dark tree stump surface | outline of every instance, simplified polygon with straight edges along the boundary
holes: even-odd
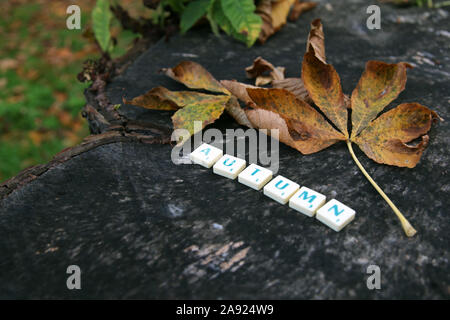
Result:
[[[170,159],[171,145],[147,144],[126,135],[94,145],[81,152],[64,153],[49,164],[24,172],[25,183],[8,182],[1,187],[10,193],[0,201],[0,298],[330,298],[450,298],[449,263],[449,138],[450,25],[449,12],[444,10],[403,9],[382,5],[382,30],[367,30],[365,0],[333,3],[333,11],[322,5],[301,17],[298,22],[288,24],[264,45],[249,49],[227,37],[217,38],[205,30],[196,30],[155,45],[142,54],[124,73],[109,83],[107,93],[112,103],[120,103],[123,95],[131,98],[159,85],[172,89],[184,89],[181,85],[156,72],[161,68],[174,66],[182,60],[193,60],[202,64],[218,79],[235,79],[246,82],[244,70],[259,55],[278,66],[286,67],[288,77],[299,76],[309,24],[315,17],[321,17],[324,24],[328,59],[340,74],[345,93],[351,94],[364,68],[365,62],[372,59],[389,62],[408,61],[417,66],[409,71],[406,89],[391,107],[404,102],[418,102],[431,108],[448,121],[439,123],[430,131],[430,144],[416,168],[410,169],[380,165],[369,159],[356,147],[356,153],[363,165],[419,232],[414,238],[407,238],[391,210],[356,167],[343,142],[316,154],[305,156],[286,146],[280,144],[279,174],[343,202],[356,210],[356,219],[341,232],[336,233],[316,220],[300,214],[239,183],[213,174],[211,170],[195,165],[174,165]],[[131,106],[122,106],[118,111],[129,119],[169,125],[171,113],[151,111]],[[82,272],[82,289],[69,291],[66,287],[68,265],[78,265]],[[371,290],[366,288],[367,268],[372,263],[381,268],[381,290]],[[238,126],[225,114],[213,127],[224,129]]]

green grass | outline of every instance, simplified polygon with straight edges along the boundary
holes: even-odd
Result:
[[[87,123],[80,115],[81,110],[85,103],[83,91],[89,84],[80,83],[76,77],[82,68],[83,61],[89,58],[99,58],[99,53],[95,51],[95,45],[83,37],[83,30],[67,30],[65,23],[65,2],[49,2],[42,0],[38,1],[9,4],[0,11],[0,65],[0,182],[9,178],[28,166],[47,162],[57,153],[63,149],[77,144],[89,133]],[[112,53],[113,58],[125,53],[136,34],[120,31],[117,21],[113,20],[113,26],[118,38],[119,44]],[[90,11],[95,1],[82,0],[77,2],[82,9],[82,29],[90,24]],[[10,59],[19,62],[13,67],[2,67],[2,61]]]

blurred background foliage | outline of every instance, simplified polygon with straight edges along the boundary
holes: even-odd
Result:
[[[85,35],[91,23],[91,13],[96,1],[89,0],[63,1],[36,0],[32,1],[21,0],[3,1],[0,10],[0,181],[7,179],[28,166],[49,161],[54,155],[63,149],[77,144],[89,134],[86,121],[81,117],[80,112],[85,103],[83,91],[90,84],[77,81],[77,75],[82,69],[83,61],[90,58],[99,58],[100,54],[94,41]],[[118,21],[113,18],[110,31],[120,45],[116,45],[111,53],[113,57],[121,56],[132,44],[137,35],[122,29]],[[67,7],[75,3],[81,7],[81,30],[68,30],[66,26]],[[141,12],[143,7],[142,1],[125,0],[120,2],[131,14]]]

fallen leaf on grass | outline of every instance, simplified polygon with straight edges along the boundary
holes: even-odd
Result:
[[[0,60],[0,71],[4,72],[9,70],[17,68],[19,65],[19,61],[18,61],[14,59],[7,58],[5,59]]]

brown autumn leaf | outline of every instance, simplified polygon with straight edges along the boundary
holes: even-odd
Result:
[[[272,87],[275,88],[285,89],[289,91],[294,94],[297,98],[303,100],[308,103],[312,103],[312,99],[309,96],[309,94],[305,87],[301,78],[285,78],[287,79],[277,80],[273,80],[272,83]]]
[[[238,124],[246,126],[250,128],[254,127],[248,119],[245,112],[244,111],[241,107],[238,100],[235,96],[230,96],[230,98],[226,104],[225,109],[229,115],[233,117],[236,121]]]
[[[308,37],[306,49],[306,52],[312,52],[317,58],[325,63],[325,49],[323,29],[320,19],[315,19],[311,24],[311,30]],[[285,79],[274,79],[272,82],[272,88],[282,88],[287,90],[293,93],[296,97],[309,103],[312,103],[312,99],[310,98],[308,93],[301,78],[289,78]],[[346,96],[344,96],[345,102],[348,107],[349,104],[349,98]],[[301,4],[311,4],[311,2],[301,2]]]
[[[366,63],[366,68],[351,96],[352,120],[352,137],[357,136],[377,115],[405,89],[406,79],[406,72],[407,68],[413,68],[409,64],[401,62],[396,64],[390,64],[378,61],[370,61]]]
[[[281,29],[286,24],[289,13],[294,4],[294,7],[291,12],[290,21],[294,21],[304,12],[312,9],[315,7],[315,3],[311,2],[301,3],[297,0],[261,0],[256,8],[256,12],[262,19],[263,24],[262,25],[260,34],[258,40],[263,43],[272,35]]]
[[[142,107],[147,109],[164,110],[177,110],[187,105],[197,103],[201,104],[215,98],[217,96],[191,91],[179,91],[177,92],[171,91],[163,87],[155,87],[142,95],[129,100],[123,98],[123,103]]]
[[[258,5],[255,11],[255,13],[259,15],[260,16],[262,20],[262,24],[260,33],[258,39],[260,43],[263,43],[275,32],[272,23],[271,10],[272,12],[272,0],[261,0]]]
[[[287,19],[287,17],[291,8],[295,1],[296,0],[279,0],[277,1],[272,1],[271,15],[272,21],[272,25],[274,29],[274,33],[281,29],[286,23]]]
[[[210,73],[199,64],[195,62],[191,61],[183,61],[173,68],[165,68],[160,71],[175,80],[184,84],[189,88],[194,89],[203,89],[208,91],[227,94],[230,94]]]
[[[437,114],[427,108],[416,103],[402,105],[384,114],[374,121],[377,116],[388,104],[394,100],[405,87],[406,81],[406,69],[412,67],[408,64],[403,62],[395,64],[390,64],[378,61],[369,61],[363,74],[351,96],[350,106],[352,110],[351,121],[352,135],[348,137],[347,126],[347,114],[345,98],[342,91],[339,77],[333,66],[322,61],[312,50],[306,53],[304,57],[302,71],[302,78],[312,100],[321,110],[351,142],[357,143],[366,154],[376,162],[410,168],[416,166],[425,147],[427,138],[413,148],[405,144],[423,135],[430,129],[432,120],[438,118]],[[391,140],[383,131],[390,132]],[[394,135],[391,131],[393,127],[396,131]],[[420,119],[420,125],[412,125],[417,123]],[[415,114],[416,118],[410,116]]]
[[[220,83],[237,98],[242,101],[247,105],[252,101],[248,94],[246,89],[249,88],[258,88],[258,87],[242,83],[235,80],[221,80]]]
[[[296,0],[293,6],[289,15],[288,20],[292,22],[297,20],[301,14],[310,10],[314,9],[317,5],[317,3],[313,2]]]
[[[347,118],[348,118],[344,95],[341,86],[339,76],[333,66],[322,62],[311,50],[305,54],[303,61],[302,74],[303,82],[311,98],[320,109],[337,127],[346,137],[348,137],[347,122]]]
[[[284,75],[285,67],[276,67],[272,64],[266,60],[261,57],[257,57],[254,61],[253,64],[245,69],[247,78],[251,79],[256,78],[255,85],[258,86],[265,85],[270,83],[274,80],[284,80]]]
[[[418,163],[423,152],[429,141],[429,137],[425,134],[429,131],[433,119],[437,119],[438,115],[433,111],[417,103],[404,103],[385,113],[372,122],[363,130],[361,134],[352,139],[368,157],[380,163],[412,168]],[[407,143],[421,136],[421,142],[415,145],[409,145]]]
[[[318,59],[324,63],[326,63],[324,36],[323,30],[323,26],[320,19],[315,19],[310,26],[311,29],[308,37],[307,44],[306,52],[312,52]]]
[[[265,129],[280,129],[280,141],[296,149],[304,154],[309,154],[317,152],[331,145],[340,140],[345,140],[345,136],[333,128],[319,112],[287,90],[283,89],[247,88],[248,94],[253,101],[250,105],[254,109],[246,110],[247,116],[255,127]],[[273,117],[274,112],[279,117]],[[264,112],[269,110],[271,113]]]
[[[314,102],[350,141],[358,144],[363,152],[370,158],[379,163],[412,168],[416,166],[424,149],[427,145],[428,137],[424,137],[422,143],[415,146],[408,146],[407,143],[423,135],[430,129],[432,120],[438,118],[437,114],[427,108],[416,103],[402,105],[382,115],[378,119],[374,120],[379,113],[405,88],[406,78],[406,69],[411,66],[403,62],[392,64],[376,61],[368,61],[366,69],[351,97],[350,106],[352,110],[352,134],[349,138],[347,131],[347,115],[345,99],[342,92],[339,76],[331,65],[324,63],[310,51],[304,55],[302,74],[306,89]]]

